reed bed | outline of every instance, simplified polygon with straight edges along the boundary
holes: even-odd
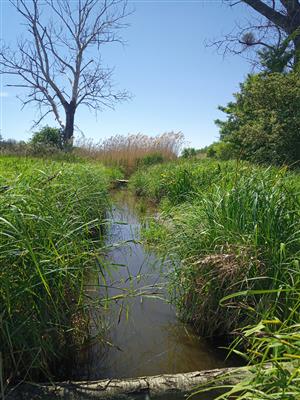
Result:
[[[130,182],[130,186],[137,195],[145,197],[158,203],[163,200],[169,202],[173,205],[178,204],[193,199],[197,193],[206,192],[211,187],[217,183],[222,179],[233,180],[236,173],[236,162],[231,162],[223,163],[221,168],[219,163],[208,159],[200,160],[189,160],[180,159],[161,165],[156,165],[144,170],[140,170],[131,177]],[[250,171],[247,164],[244,164],[244,170]]]
[[[130,184],[137,194],[145,196],[160,203],[163,211],[160,216],[161,226],[152,221],[149,225],[151,232],[145,235],[150,239],[161,232],[164,239],[163,247],[174,257],[175,270],[173,276],[176,303],[183,315],[191,321],[202,334],[210,336],[229,333],[246,321],[246,307],[264,310],[270,300],[266,297],[265,301],[238,307],[233,306],[228,308],[229,316],[219,303],[222,298],[237,291],[247,290],[253,286],[257,289],[272,289],[275,282],[293,282],[293,266],[299,256],[300,248],[300,209],[299,205],[300,193],[300,178],[298,174],[290,173],[284,168],[280,169],[256,167],[247,163],[226,162],[218,163],[214,161],[205,160],[196,162],[175,162],[161,166],[154,166],[145,171],[139,171],[132,176]],[[282,319],[289,313],[287,306],[280,306]]]
[[[235,339],[231,350],[243,356],[253,368],[251,378],[231,387],[219,399],[298,399],[300,391],[300,349],[299,345],[300,313],[299,295],[300,291],[300,177],[298,173],[291,173],[285,168],[280,169],[258,167],[245,163],[224,162],[218,163],[205,160],[201,162],[172,163],[163,167],[155,166],[143,172],[139,171],[132,177],[131,185],[136,192],[160,203],[161,211],[160,218],[150,222],[144,235],[173,260],[170,292],[182,318],[191,323],[202,336],[228,336]],[[219,383],[213,382],[212,387],[216,387]]]
[[[21,380],[36,380],[54,377],[64,378],[74,359],[74,350],[86,340],[88,333],[88,316],[87,303],[84,299],[83,283],[88,270],[96,267],[96,262],[101,256],[103,218],[108,205],[107,190],[111,179],[119,174],[115,170],[87,163],[67,163],[25,158],[1,157],[0,162],[0,339],[0,363],[1,389],[3,393],[6,385]]]
[[[176,159],[183,144],[184,138],[182,133],[169,132],[154,136],[149,136],[141,134],[116,135],[96,143],[91,140],[79,140],[76,145],[75,153],[82,157],[94,159],[99,161],[106,165],[112,165],[120,167],[128,174],[132,173],[139,166],[153,164],[157,162],[161,162]]]

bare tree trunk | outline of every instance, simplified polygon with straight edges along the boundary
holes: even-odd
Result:
[[[300,4],[297,3],[297,6],[294,8],[290,18],[292,23],[291,22],[292,30],[291,28],[291,33],[297,32],[297,34],[293,41],[294,46],[295,50],[295,56],[294,61],[295,65],[299,65],[300,59]]]
[[[242,0],[242,1],[250,6],[259,13],[271,21],[276,25],[280,27],[284,30],[286,31],[288,28],[288,20],[287,16],[284,15],[277,11],[273,8],[261,0]]]
[[[294,39],[293,44],[294,42],[295,52],[295,65],[299,65],[300,63],[300,36],[298,36]]]
[[[74,132],[74,121],[76,108],[74,104],[71,101],[71,103],[67,105],[65,109],[66,115],[66,121],[64,130],[63,135],[64,142],[64,146],[72,145],[73,138]]]
[[[285,13],[281,12],[275,10],[274,6],[275,2],[273,2],[273,7],[262,0],[241,0],[247,4],[255,10],[277,26],[281,28],[288,36],[300,30],[300,5],[299,0],[280,0],[285,9]],[[293,41],[295,53],[294,60],[294,64],[297,65],[300,61],[300,32]]]

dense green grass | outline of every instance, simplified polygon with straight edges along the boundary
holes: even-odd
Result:
[[[165,211],[161,213],[162,227],[150,222],[150,231],[146,232],[146,237],[163,242],[163,247],[174,260],[173,285],[176,302],[179,310],[202,334],[212,336],[218,334],[223,335],[248,322],[248,317],[255,322],[259,313],[264,311],[274,296],[265,296],[261,299],[244,299],[245,304],[237,307],[232,304],[227,308],[220,307],[219,303],[222,298],[237,291],[252,289],[268,289],[278,285],[293,285],[295,281],[295,270],[300,248],[299,197],[299,176],[289,173],[284,169],[258,168],[248,164],[228,163],[219,163],[211,162],[194,162],[172,163],[166,166],[157,166],[146,171],[136,173],[131,183],[137,193],[141,193],[155,200],[160,199]],[[278,305],[282,319],[288,311],[287,305]]]
[[[34,159],[4,157],[0,159],[0,345],[1,352],[0,373],[2,380],[2,386],[19,379],[34,380],[61,374],[67,360],[71,364],[75,348],[85,340],[87,333],[87,322],[88,314],[85,310],[86,304],[84,300],[83,285],[87,270],[94,267],[98,258],[102,239],[101,227],[108,204],[107,191],[110,182],[117,172],[92,163],[68,163]]]
[[[160,164],[146,169],[140,170],[131,177],[130,183],[131,187],[137,195],[144,196],[153,201],[159,202],[163,198],[167,199],[173,204],[177,204],[187,200],[194,196],[197,192],[204,191],[219,180],[220,176],[220,166],[215,162],[207,159],[200,162],[193,162],[179,159],[179,160],[165,164]],[[227,163],[222,166],[232,172],[235,168],[234,163]]]
[[[147,169],[143,168],[133,174],[130,180],[130,185],[132,189],[137,195],[142,196],[159,203],[162,199],[167,200],[173,205],[189,201],[199,194],[204,193],[211,189],[214,190],[215,186],[222,182],[222,187],[226,186],[230,187],[236,183],[240,175],[249,176],[268,170],[276,176],[280,173],[284,174],[286,170],[283,168],[279,170],[275,168],[264,168],[256,166],[246,162],[228,161],[227,162],[217,161],[208,158],[200,160],[192,159],[187,160],[181,159],[167,163],[153,166]],[[290,173],[285,175],[286,182],[292,180],[294,185],[300,190],[300,179],[294,178],[298,175]]]
[[[239,398],[252,399],[296,399],[299,392],[299,362],[288,370],[278,367],[280,362],[296,360],[300,353],[299,329],[300,325],[299,305],[300,285],[300,204],[300,175],[281,169],[256,167],[246,163],[229,162],[223,163],[205,162],[182,162],[151,168],[143,172],[138,172],[132,177],[131,185],[136,192],[160,203],[161,211],[160,218],[150,222],[144,236],[155,244],[174,262],[171,274],[171,294],[182,318],[192,323],[199,333],[206,336],[226,335],[233,334],[236,339],[233,346],[236,351],[245,350],[244,357],[252,364],[258,365],[252,381],[245,381]],[[271,362],[273,366],[269,373],[262,372],[266,362]],[[238,390],[235,386],[233,390],[237,395]],[[292,379],[296,386],[291,386]],[[291,396],[285,395],[290,390]]]

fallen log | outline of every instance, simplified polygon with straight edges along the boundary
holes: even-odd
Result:
[[[219,384],[233,384],[237,383],[249,375],[249,370],[245,367],[240,368],[227,368],[184,373],[174,374],[168,374],[153,376],[146,376],[137,378],[123,379],[108,379],[97,381],[71,382],[63,382],[51,384],[36,385],[30,384],[23,384],[11,392],[6,398],[6,400],[45,399],[58,399],[75,400],[113,398],[121,397],[123,398],[134,397],[135,395],[156,396],[174,393],[189,393],[201,385],[207,384],[213,380],[217,380]]]
[[[114,187],[117,187],[115,188],[126,186],[128,184],[129,180],[125,179],[116,179],[114,182]]]

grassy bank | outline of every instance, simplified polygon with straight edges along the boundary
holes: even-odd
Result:
[[[139,171],[132,177],[131,186],[136,193],[160,203],[161,211],[160,218],[151,222],[144,236],[173,260],[170,290],[181,317],[193,324],[201,335],[213,336],[234,334],[238,351],[245,350],[244,356],[249,362],[258,366],[256,378],[243,388],[247,399],[294,398],[298,397],[263,397],[267,390],[271,393],[281,393],[290,389],[293,378],[298,390],[299,356],[300,352],[299,337],[300,318],[299,313],[300,273],[299,261],[300,253],[300,209],[299,202],[300,176],[285,169],[255,167],[246,163],[226,162],[218,163],[205,160],[201,162],[183,162],[153,167],[143,172]],[[283,372],[278,366],[280,361],[296,361],[296,367]],[[268,361],[275,363],[272,373],[263,375],[261,366]],[[260,383],[261,397],[253,393]]]
[[[72,363],[74,349],[84,341],[87,335],[87,313],[83,295],[83,284],[87,269],[95,266],[102,240],[101,226],[108,203],[107,192],[111,179],[119,172],[89,163],[70,163],[24,158],[2,157],[0,161],[0,262],[1,266],[0,277],[0,373],[2,390],[5,385],[20,379],[33,380],[60,375],[66,372],[66,362]]]

